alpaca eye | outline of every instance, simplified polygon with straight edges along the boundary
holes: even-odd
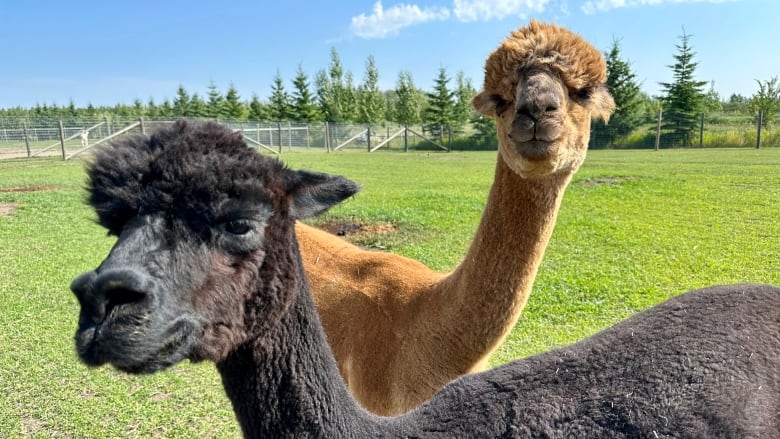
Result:
[[[593,91],[591,88],[586,87],[581,89],[575,90],[572,94],[572,96],[576,99],[580,101],[585,101],[591,98]]]
[[[253,225],[249,221],[243,220],[231,220],[224,223],[224,230],[229,233],[235,235],[244,235],[254,230]]]

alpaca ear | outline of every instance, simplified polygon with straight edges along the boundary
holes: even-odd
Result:
[[[287,193],[291,200],[290,207],[292,216],[298,219],[308,218],[324,212],[335,205],[358,192],[361,187],[356,183],[343,177],[309,171],[302,170],[298,171],[289,171],[287,183]]]
[[[494,117],[504,109],[507,103],[501,96],[494,94],[489,94],[484,91],[478,94],[472,99],[471,104],[477,112],[485,116]]]
[[[602,85],[593,89],[590,98],[592,108],[591,119],[594,120],[601,120],[606,123],[616,108],[616,105],[613,98],[606,87]]]

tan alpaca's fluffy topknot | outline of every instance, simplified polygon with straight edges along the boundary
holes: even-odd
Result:
[[[577,90],[587,86],[603,84],[606,79],[606,64],[600,52],[578,35],[566,29],[550,24],[542,23],[532,20],[529,25],[512,32],[488,58],[485,67],[484,91],[493,94],[502,95],[513,90],[518,80],[519,71],[535,65],[546,65],[556,70],[567,87]]]

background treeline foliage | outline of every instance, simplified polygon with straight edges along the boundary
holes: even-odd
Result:
[[[241,120],[354,123],[376,126],[388,123],[419,126],[432,138],[458,146],[495,147],[497,130],[492,119],[480,117],[471,108],[470,101],[477,91],[471,80],[459,71],[452,77],[443,66],[427,91],[417,86],[410,72],[405,70],[398,72],[393,90],[379,90],[380,75],[374,56],[368,56],[362,78],[356,85],[354,75],[343,67],[338,52],[332,47],[329,65],[311,77],[298,64],[295,76],[288,83],[277,70],[270,87],[270,95],[263,99],[254,92],[248,99],[241,97],[232,82],[223,92],[212,80],[208,85],[205,96],[189,92],[182,84],[178,87],[172,100],[156,101],[152,96],[145,102],[137,99],[130,105],[121,103],[110,106],[76,107],[72,101],[65,105],[41,103],[31,108],[20,107],[0,109],[0,117],[50,118],[109,117],[164,119],[184,117]],[[691,43],[692,36],[683,31],[670,68],[672,81],[659,83],[663,95],[652,97],[642,92],[630,63],[622,56],[619,39],[615,39],[605,54],[608,72],[607,83],[618,107],[608,124],[594,123],[591,139],[591,148],[618,147],[651,147],[655,140],[659,111],[662,116],[662,143],[666,146],[690,146],[701,140],[702,122],[706,119],[711,126],[750,130],[749,124],[755,125],[759,110],[763,111],[763,126],[772,129],[776,113],[780,112],[780,87],[777,77],[757,81],[758,89],[751,98],[735,94],[724,100],[717,92],[713,82],[698,80],[695,73],[698,64]]]

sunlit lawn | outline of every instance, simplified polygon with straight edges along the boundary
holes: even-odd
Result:
[[[516,328],[492,361],[497,364],[580,339],[682,291],[712,284],[748,281],[780,284],[780,220],[780,149],[710,149],[650,151],[593,151],[567,191],[556,228],[527,308]],[[168,373],[135,378],[104,368],[89,370],[76,360],[72,340],[77,320],[77,303],[67,287],[74,276],[97,265],[114,242],[93,221],[93,213],[83,204],[83,162],[50,159],[0,161],[0,203],[13,203],[17,208],[0,221],[0,437],[231,437],[239,434],[214,366],[181,364]],[[456,267],[478,222],[492,178],[496,152],[449,153],[343,152],[328,154],[310,151],[286,153],[281,157],[291,165],[342,174],[363,184],[363,192],[324,218],[394,223],[396,232],[361,239],[362,244],[411,256],[441,271]]]

